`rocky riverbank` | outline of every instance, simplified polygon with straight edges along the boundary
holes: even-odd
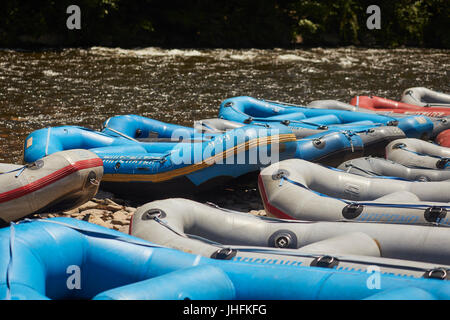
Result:
[[[136,202],[115,197],[112,193],[106,192],[100,190],[96,197],[76,208],[69,211],[57,213],[43,213],[34,215],[33,218],[68,217],[86,221],[125,233],[129,233],[129,227],[132,216],[139,206],[147,202],[146,201]],[[240,184],[228,185],[222,189],[204,193],[200,195],[189,197],[193,200],[203,203],[210,202],[227,209],[250,213],[255,215],[266,216],[257,188],[252,182],[248,184]]]

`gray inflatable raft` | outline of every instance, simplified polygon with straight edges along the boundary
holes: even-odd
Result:
[[[43,212],[47,213],[72,209],[88,201],[97,193],[100,181],[103,175],[103,162],[97,155],[87,150],[76,149],[54,153],[25,166],[3,164],[0,168],[0,222],[4,223],[17,220],[33,213]]]
[[[450,148],[445,147],[421,140],[412,138],[406,138],[404,139],[400,139],[390,142],[386,147],[386,158],[400,164],[411,167],[446,170],[450,170]]]
[[[423,87],[412,87],[414,88],[409,88],[404,91],[401,98],[402,102],[414,105],[425,107],[450,107],[450,94],[447,94],[431,90],[427,88]]]
[[[401,180],[381,178],[369,178],[326,167],[299,159],[289,159],[274,164],[264,169],[260,172],[258,184],[266,211],[272,215],[282,218],[315,221],[371,221],[402,224],[437,225],[447,228],[450,224],[450,217],[446,214],[450,207],[450,181],[426,182],[414,182]]]
[[[364,270],[371,266],[379,266],[382,272],[389,272],[417,277],[433,274],[443,276],[442,270],[448,270],[450,261],[450,247],[442,248],[440,244],[450,242],[450,229],[369,223],[318,222],[314,223],[283,220],[261,217],[211,206],[184,199],[168,199],[148,203],[139,208],[133,216],[131,234],[151,242],[199,255],[220,259],[231,259],[258,263],[272,263],[319,266],[331,268]],[[432,261],[427,263],[410,260]]]
[[[450,180],[450,170],[441,170],[413,167],[409,167],[384,158],[368,157],[362,157],[346,161],[337,167],[338,169],[354,174],[367,177],[378,177],[383,176],[398,177],[406,180],[415,181],[439,181]]]

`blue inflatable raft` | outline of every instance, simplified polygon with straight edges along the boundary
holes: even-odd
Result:
[[[365,131],[376,126],[384,125],[397,126],[404,132],[407,137],[421,138],[424,139],[430,137],[433,131],[433,123],[428,117],[420,116],[396,117],[371,113],[354,112],[345,110],[321,109],[316,109],[260,100],[246,96],[228,98],[222,102],[219,111],[219,118],[248,124],[263,123],[280,123],[287,126],[314,129],[324,129],[334,131],[350,130],[356,132],[360,132]]]
[[[96,154],[104,161],[104,175],[102,181],[102,188],[122,195],[139,196],[143,194],[156,197],[196,191],[200,185],[205,188],[231,178],[238,177],[251,172],[257,172],[261,166],[266,166],[273,162],[292,157],[296,149],[296,138],[288,128],[271,129],[255,125],[250,125],[220,134],[207,135],[197,133],[194,129],[165,123],[145,118],[149,124],[148,131],[139,131],[129,125],[121,132],[112,128],[99,132],[80,127],[68,126],[41,129],[33,132],[26,138],[24,149],[24,162],[29,163],[55,152],[70,149],[88,149]],[[159,133],[157,137],[149,138],[150,131]],[[142,135],[141,142],[133,137]]]
[[[270,300],[306,299],[310,300],[323,299],[450,299],[450,282],[443,280],[405,277],[371,272],[340,270],[332,268],[310,267],[267,259],[250,260],[246,262],[220,259],[220,254],[214,259],[191,254],[159,246],[131,236],[86,222],[68,218],[55,218],[42,220],[26,220],[0,230],[0,299],[135,299],[171,299],[175,300],[194,299],[212,300],[227,299]]]
[[[376,155],[384,158],[386,145],[392,141],[406,136],[398,127],[386,126],[377,126],[357,133],[350,130],[321,130],[288,126],[297,139],[297,147],[294,157],[327,165],[336,166],[345,161],[362,155]],[[103,132],[117,136],[123,136],[141,141],[155,141],[159,139],[179,139],[177,132],[183,132],[184,139],[193,139],[201,133],[211,136],[219,135],[229,130],[246,127],[242,123],[218,119],[208,119],[197,121],[194,125],[194,129],[167,124],[151,119],[135,115],[124,115],[110,118],[105,122]],[[271,123],[256,123],[254,125],[264,128],[281,131],[286,130],[286,126],[277,122]]]

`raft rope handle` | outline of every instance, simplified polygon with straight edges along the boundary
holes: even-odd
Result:
[[[19,171],[15,176],[15,178],[18,178],[22,173],[25,169],[29,167],[28,163],[27,165],[21,166],[23,167],[18,168],[5,172],[1,172],[0,175],[5,174],[11,173],[14,172]]]
[[[298,186],[314,193],[320,196],[325,197],[331,198],[342,202],[348,205],[357,205],[368,206],[383,207],[402,208],[422,210],[427,210],[425,209],[436,207],[435,205],[429,205],[425,204],[421,205],[415,204],[402,204],[382,203],[370,202],[350,201],[340,198],[336,198],[316,191],[311,189],[306,186],[283,175],[282,175],[280,179],[281,180],[285,180],[290,183],[294,185]],[[440,208],[450,209],[450,205],[437,206]],[[282,185],[282,181],[280,181],[279,187]],[[439,225],[439,221],[434,224]],[[450,227],[450,226],[444,225],[445,226]]]

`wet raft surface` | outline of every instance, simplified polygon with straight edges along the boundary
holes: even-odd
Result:
[[[110,116],[133,113],[167,122],[191,126],[194,120],[216,116],[221,101],[229,97],[243,95],[302,104],[318,99],[337,99],[348,103],[354,95],[375,95],[398,100],[406,87],[423,86],[450,93],[450,56],[448,51],[431,49],[361,49],[353,48],[293,50],[276,49],[270,50],[188,50],[149,48],[129,50],[111,48],[95,47],[86,49],[66,49],[58,51],[26,52],[10,50],[0,50],[0,162],[21,163],[23,141],[27,134],[39,128],[62,125],[78,125],[96,129]],[[244,183],[237,186],[227,186],[221,191],[197,200],[214,202],[225,207],[246,211],[263,209],[256,186]]]

